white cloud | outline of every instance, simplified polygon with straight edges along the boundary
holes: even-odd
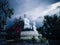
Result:
[[[41,15],[44,10],[44,8],[38,7],[36,8],[35,8],[29,11],[25,12],[26,15],[28,15],[32,16],[32,18],[34,21],[37,17],[42,16],[44,15]]]
[[[60,2],[56,2],[58,3],[55,3],[50,6],[52,9],[56,9],[58,5],[59,6],[60,6]]]
[[[53,13],[53,11],[56,10],[57,7],[60,6],[60,2],[58,2],[53,4],[47,7],[49,8],[43,12],[43,15],[47,15],[48,14]],[[56,11],[54,12],[54,13],[58,12]]]
[[[38,7],[26,12],[24,13],[33,17],[32,18],[34,21],[37,17],[47,15],[45,14],[49,14],[47,13],[55,9],[56,9],[57,6],[60,6],[60,2],[56,2],[58,3],[55,3],[51,5],[47,6],[47,9],[45,6],[44,8]]]
[[[44,5],[39,3],[39,1],[37,0],[33,1],[35,0],[23,0],[25,1],[19,0],[20,1],[15,0],[16,6],[17,8],[15,10],[14,17],[18,17],[17,18],[20,16],[24,16],[22,15],[26,14],[30,17],[31,15],[31,17],[34,21],[37,17],[42,16],[44,16],[46,14],[50,11],[56,8],[57,5],[60,5],[60,2],[58,2],[48,6],[47,4]],[[12,4],[11,3],[11,5],[12,5]]]

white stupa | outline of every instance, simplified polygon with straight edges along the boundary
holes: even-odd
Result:
[[[31,26],[30,21],[27,17],[25,17],[27,15],[24,15],[24,26],[24,30],[22,30],[21,35],[21,39],[32,39],[33,36],[37,39],[39,35],[36,29],[35,23],[34,22]]]

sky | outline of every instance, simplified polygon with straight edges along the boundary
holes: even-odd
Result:
[[[10,5],[9,6],[14,9],[14,14],[10,20],[8,22],[8,26],[12,25],[13,19],[16,17],[17,18],[21,16],[24,17],[24,14],[28,15],[27,16],[27,18],[31,19],[29,20],[34,20],[38,23],[36,25],[39,27],[42,25],[43,17],[46,13],[53,9],[58,5],[60,5],[60,0],[9,0]]]
[[[14,7],[14,16],[13,14],[12,18],[16,17],[19,18],[17,17],[22,16],[23,18],[24,14],[28,15],[26,16],[31,19],[31,17],[33,21],[34,20],[38,17],[41,16],[42,17],[43,16],[43,12],[48,9],[49,6],[60,1],[60,0],[10,0],[9,3],[10,1],[10,5],[13,9]]]

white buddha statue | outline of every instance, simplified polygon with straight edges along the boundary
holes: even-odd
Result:
[[[39,34],[38,33],[36,29],[36,28],[35,24],[36,26],[35,22],[32,21],[32,24],[30,24],[30,20],[25,16],[27,15],[24,15],[24,29],[26,29],[26,30],[21,32],[21,39],[32,39],[33,35],[35,38],[36,39],[38,39]],[[27,30],[27,28],[28,28],[28,29]],[[31,29],[31,30],[30,31],[30,29]]]
[[[25,16],[27,15],[24,15],[24,29],[29,28],[31,29],[33,27],[31,27],[29,19]]]

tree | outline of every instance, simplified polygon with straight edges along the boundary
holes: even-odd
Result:
[[[2,0],[0,3],[0,30],[4,30],[4,28],[5,24],[6,26],[7,18],[11,18],[11,17],[13,14],[13,9],[9,7],[9,5],[8,0]]]
[[[13,14],[13,10],[14,9],[10,8],[8,1],[9,0],[1,0],[0,3],[0,39],[2,40],[6,40],[6,33],[7,35],[6,30],[7,27],[6,26],[7,20],[9,17],[10,19]]]
[[[23,30],[24,26],[24,22],[22,18],[20,17],[19,19],[15,18],[13,22],[14,23],[12,27],[11,25],[11,29],[10,27],[7,32],[8,34],[7,39],[13,39],[17,41],[21,40],[20,39],[21,30]]]
[[[37,30],[39,33],[40,34],[41,33],[42,34],[43,29],[42,25],[41,27],[37,28]]]
[[[45,30],[45,34],[47,38],[52,39],[59,39],[60,38],[59,33],[60,35],[60,16],[58,16],[55,14],[52,16],[48,16],[48,15],[44,17],[44,22],[43,29]]]
[[[24,27],[24,21],[20,16],[19,19],[15,19],[14,22],[14,26],[16,27],[20,27],[22,30]]]

